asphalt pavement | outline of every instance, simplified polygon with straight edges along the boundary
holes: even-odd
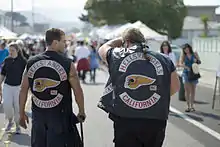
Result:
[[[217,96],[217,99],[215,103],[215,107],[213,110],[212,107],[213,95],[214,91],[213,88],[203,87],[205,86],[199,85],[198,84],[196,91],[195,103],[195,107],[196,111],[191,113],[186,113],[184,112],[187,107],[186,106],[186,102],[182,101],[181,102],[178,98],[178,94],[177,94],[172,98],[171,105],[172,106],[185,114],[191,118],[206,126],[207,126],[213,130],[214,130],[219,133],[220,133],[220,96]]]
[[[114,147],[112,142],[113,138],[113,124],[108,118],[107,114],[98,108],[97,109],[97,104],[101,95],[103,91],[104,83],[106,82],[108,75],[100,70],[97,74],[97,84],[83,84],[83,89],[85,96],[85,104],[87,116],[86,122],[84,124],[84,131],[85,147]],[[169,118],[165,141],[163,147],[220,147],[220,141],[211,135],[200,128],[191,123],[177,114],[171,112]],[[203,115],[201,117],[201,112],[205,113],[204,111],[210,112],[210,115],[219,115],[218,110],[213,110],[213,114],[209,111],[209,107],[207,103],[211,103],[207,99],[211,98],[211,89],[210,91],[205,88],[199,87],[197,93],[197,101],[202,102],[197,104],[196,109],[199,110],[199,114],[188,114],[191,115],[195,115],[203,120],[202,122],[195,118],[198,122],[203,124],[212,129],[219,131],[220,126],[217,125],[219,121],[215,116],[214,118]],[[16,135],[11,138],[11,141],[8,147],[30,147],[30,133],[31,123],[30,123],[27,130],[22,130],[23,133],[20,135]],[[178,100],[177,95],[172,98],[172,107],[177,108],[180,112],[184,112],[185,103]],[[0,115],[0,127],[4,127],[4,116],[2,112],[2,108],[1,106]],[[31,106],[30,100],[27,106],[27,111],[31,120],[30,104]],[[4,143],[0,141],[0,147],[5,147]],[[77,110],[75,104],[73,104],[74,111]],[[203,110],[202,107],[206,107]],[[194,120],[191,116],[190,118]]]

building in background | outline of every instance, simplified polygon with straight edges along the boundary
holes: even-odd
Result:
[[[2,26],[10,30],[11,30],[12,24],[11,26],[12,21],[11,17],[5,15],[5,11],[0,10],[0,26]],[[21,23],[21,22],[14,20],[13,23],[14,27],[16,27],[20,25]]]
[[[0,26],[3,26],[10,29],[11,25],[11,18],[7,16],[5,16],[5,12],[1,10],[0,11]]]
[[[20,25],[15,27],[14,28],[14,32],[15,32],[20,35],[25,33],[32,34],[33,32],[33,28],[31,26],[27,25]]]
[[[187,16],[197,17],[201,17],[202,15],[206,15],[209,19],[211,21],[216,21],[218,20],[218,16],[217,15],[219,14],[216,14],[216,10],[219,6],[218,5],[208,6],[189,6],[188,4],[187,9],[188,13]]]
[[[220,36],[220,14],[216,14],[216,9],[219,9],[217,5],[215,6],[186,6],[188,12],[186,17],[185,17],[181,35],[178,39],[172,40],[172,43],[177,45],[181,45],[185,43],[189,43],[192,44],[192,42],[193,38],[202,36],[202,35],[204,32],[204,25],[201,20],[201,16],[205,15],[209,18],[208,25],[209,33],[208,31],[208,36],[211,37],[215,37]]]
[[[34,32],[37,33],[44,33],[48,28],[49,30],[50,25],[47,23],[35,23],[34,26]]]
[[[220,23],[220,14],[217,14],[216,17],[218,22]]]
[[[185,16],[184,23],[182,31],[182,37],[185,38],[186,38],[191,41],[194,37],[197,37],[202,36],[203,32],[204,34],[204,25],[199,17],[195,17],[187,16],[186,18]],[[209,28],[208,36],[212,37],[216,37],[220,35],[220,28],[219,30],[220,23],[219,23],[216,21],[208,21],[208,30]]]

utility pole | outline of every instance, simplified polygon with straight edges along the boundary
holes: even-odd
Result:
[[[13,14],[14,10],[13,6],[14,8],[13,1],[14,0],[11,0],[11,30],[13,33],[14,29],[14,15]]]
[[[35,31],[34,26],[35,26],[34,23],[35,25],[35,20],[34,7],[34,0],[32,0],[32,29],[34,34],[34,29]]]

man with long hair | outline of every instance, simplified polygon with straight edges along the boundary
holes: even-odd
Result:
[[[114,139],[115,147],[144,147],[142,146],[151,147],[161,147],[165,136],[165,131],[168,117],[170,101],[170,97],[179,90],[180,86],[178,76],[176,72],[175,67],[170,59],[166,56],[149,50],[145,43],[145,39],[143,34],[138,29],[130,28],[124,32],[121,38],[117,38],[109,41],[100,47],[99,54],[101,57],[108,65],[110,77],[105,88],[104,94],[98,106],[108,113],[110,118],[114,123]]]

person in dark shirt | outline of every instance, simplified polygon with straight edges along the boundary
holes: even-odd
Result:
[[[19,96],[20,111],[20,126],[25,129],[27,129],[28,118],[25,112],[25,108],[27,100],[28,91],[31,91],[32,99],[32,114],[31,143],[31,147],[81,147],[82,142],[76,128],[76,123],[85,121],[85,117],[84,98],[83,93],[77,74],[74,63],[64,55],[65,41],[65,34],[61,29],[52,28],[46,31],[45,39],[46,41],[47,47],[46,51],[41,54],[35,56],[28,60],[26,68],[24,73]],[[79,110],[77,117],[73,112],[72,105],[72,90],[73,90],[76,102],[78,106]]]
[[[3,103],[4,111],[6,118],[8,121],[6,128],[5,127],[6,132],[11,130],[11,128],[13,125],[13,119],[16,125],[16,133],[20,134],[19,119],[19,94],[22,77],[22,75],[26,65],[26,61],[24,57],[23,56],[21,51],[16,43],[13,43],[9,45],[9,57],[6,58],[3,63],[0,80],[0,88],[4,80],[3,90],[0,89],[2,92]]]
[[[114,131],[114,143],[115,147],[162,147],[163,142],[165,137],[165,133],[169,111],[170,100],[171,96],[179,90],[180,85],[177,72],[173,63],[168,57],[162,54],[149,50],[144,36],[139,29],[133,28],[128,28],[122,33],[122,37],[111,40],[106,43],[99,48],[98,52],[103,61],[107,64],[109,73],[109,79],[102,98],[98,106],[103,110],[109,114],[109,118],[113,121]]]

